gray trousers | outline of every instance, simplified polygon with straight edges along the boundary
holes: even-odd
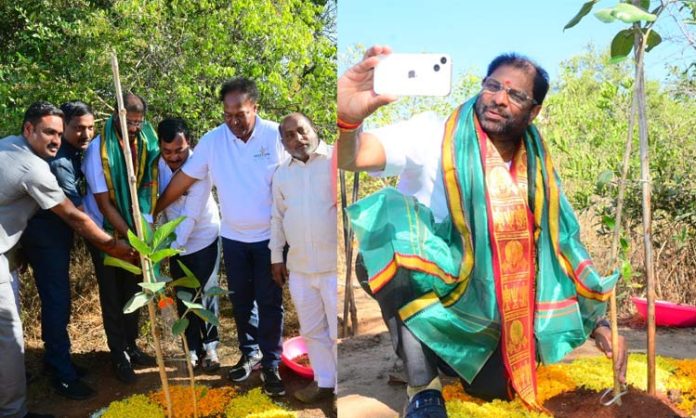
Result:
[[[18,305],[13,287],[14,279],[10,273],[8,260],[4,255],[0,255],[0,418],[22,418],[27,414],[26,403],[26,383],[24,359],[24,346],[22,326],[18,309]]]

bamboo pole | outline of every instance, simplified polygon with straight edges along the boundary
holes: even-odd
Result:
[[[618,193],[615,220],[615,227],[613,233],[610,260],[610,266],[616,265],[618,261],[618,249],[620,240],[626,184],[632,148],[634,126],[637,103],[637,98],[634,93],[629,115],[627,139],[623,158],[621,174]],[[616,289],[617,284],[612,291],[610,298],[610,317],[611,329],[612,361],[614,376],[614,381],[613,392],[615,403],[621,406],[621,385],[619,379],[619,373],[617,367],[619,352],[616,348],[619,343],[617,312]]]
[[[351,322],[352,326],[351,331],[351,335],[354,336],[358,333],[358,326],[357,307],[355,301],[354,294],[352,286],[350,288],[350,306]],[[351,203],[355,203],[358,197],[359,185],[359,179],[360,173],[355,171],[353,182],[353,191],[352,196]],[[349,241],[350,245],[350,258],[352,264],[353,252],[353,242],[354,232],[351,227],[350,230]]]
[[[648,27],[646,32],[636,31],[634,44],[639,47],[635,53],[636,62],[635,87],[635,94],[637,98],[637,108],[639,128],[641,179],[643,217],[644,264],[646,273],[647,283],[647,363],[648,394],[656,395],[655,341],[655,279],[652,239],[651,204],[651,188],[650,177],[648,132],[646,111],[645,86],[643,62],[647,41],[651,27]]]
[[[126,165],[130,195],[133,213],[133,221],[138,238],[144,240],[143,226],[141,222],[142,218],[139,206],[137,192],[136,178],[134,171],[131,152],[127,136],[126,111],[124,107],[122,92],[119,73],[118,61],[115,53],[112,53],[111,61],[118,109],[123,152]],[[172,406],[169,388],[159,336],[157,329],[156,315],[154,301],[150,300],[148,303],[148,311],[151,329],[155,345],[156,357],[163,390],[167,404],[167,413],[169,418],[172,418]],[[153,282],[152,275],[152,267],[148,259],[143,254],[139,254],[143,272],[144,281],[148,283]]]
[[[357,311],[351,281],[352,276],[353,258],[353,232],[346,213],[347,199],[345,171],[340,169],[339,177],[341,197],[341,211],[343,223],[343,230],[346,270],[344,293],[344,305],[342,335],[344,337],[348,337],[348,322],[350,316],[351,326],[352,324],[350,336],[354,336],[357,332]],[[352,201],[356,201],[359,182],[359,172],[354,174]]]
[[[189,347],[184,333],[181,334],[181,338],[184,348],[185,356],[185,360],[190,381],[190,385],[192,394],[193,409],[194,413],[194,418],[198,418],[197,399],[195,388],[195,375],[193,371],[193,368],[189,359]]]

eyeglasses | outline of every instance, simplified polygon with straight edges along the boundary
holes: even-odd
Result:
[[[140,128],[142,125],[144,121],[143,120],[139,121],[126,120],[127,126],[129,127]]]
[[[502,90],[506,91],[511,102],[518,106],[523,106],[527,103],[530,102],[535,105],[538,104],[536,100],[530,97],[524,92],[511,88],[506,87],[501,84],[498,80],[491,78],[485,78],[482,84],[482,90],[494,94]]]

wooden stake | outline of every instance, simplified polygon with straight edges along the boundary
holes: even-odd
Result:
[[[644,33],[636,29],[634,44],[637,48],[635,53],[636,63],[635,86],[634,94],[637,98],[637,104],[639,128],[640,156],[642,194],[643,218],[644,263],[647,281],[647,322],[648,394],[656,395],[655,341],[655,279],[652,241],[651,206],[651,192],[649,158],[649,148],[644,79],[643,59],[647,41],[651,27]]]
[[[341,197],[341,212],[343,223],[343,229],[346,269],[344,297],[344,305],[342,335],[344,337],[348,337],[348,322],[350,314],[351,326],[351,330],[350,335],[353,336],[357,334],[358,321],[357,318],[357,312],[351,280],[352,276],[353,258],[353,232],[346,213],[347,200],[345,171],[340,170],[339,178]],[[359,173],[355,172],[354,176],[352,202],[356,202],[359,185]]]
[[[625,197],[625,189],[629,166],[632,148],[635,113],[637,105],[637,99],[634,93],[628,123],[628,132],[623,159],[621,175],[618,193],[615,220],[615,225],[612,242],[610,260],[610,266],[617,265],[621,231],[624,199]],[[616,294],[617,284],[611,294],[609,307],[610,313],[612,353],[612,361],[614,381],[613,392],[615,403],[621,406],[621,385],[619,379],[619,374],[617,367],[619,352],[616,348],[619,343]]]
[[[111,61],[117,102],[120,126],[120,130],[122,138],[122,145],[128,178],[129,189],[132,206],[133,221],[138,238],[144,240],[141,212],[139,206],[137,192],[136,175],[135,177],[130,148],[128,141],[127,134],[126,111],[124,107],[117,57],[113,52]],[[168,417],[172,418],[172,406],[171,399],[161,346],[159,335],[157,329],[156,315],[154,301],[150,300],[148,303],[148,312],[150,321],[151,331],[153,337],[156,353],[156,357],[163,390],[167,404],[167,409]],[[143,272],[144,281],[148,283],[153,282],[153,278],[152,266],[147,258],[142,254],[140,254],[141,265]]]

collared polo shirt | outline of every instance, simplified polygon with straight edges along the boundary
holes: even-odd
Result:
[[[18,242],[29,220],[39,208],[44,209],[50,209],[65,201],[65,195],[51,171],[47,162],[34,153],[26,139],[22,136],[11,136],[0,140],[0,254],[4,254]]]
[[[205,134],[201,139],[194,153],[183,166],[182,171],[189,176],[200,180],[209,176],[217,190],[221,214],[221,236],[228,239],[248,243],[264,241],[270,239],[270,225],[272,200],[271,181],[278,164],[288,157],[281,143],[277,123],[257,117],[253,131],[247,143],[236,137],[224,123]]]

